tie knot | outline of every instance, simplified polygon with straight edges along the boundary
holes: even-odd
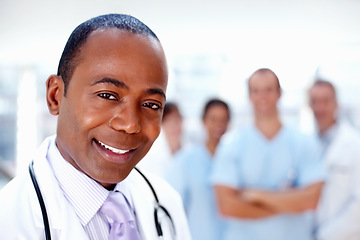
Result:
[[[131,221],[135,221],[133,215],[131,211],[131,208],[126,198],[121,192],[117,191],[111,191],[108,197],[105,201],[100,209],[100,211],[115,222],[118,223],[122,223]]]

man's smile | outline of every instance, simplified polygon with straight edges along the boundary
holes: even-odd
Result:
[[[106,143],[102,143],[101,141],[94,139],[94,140],[104,148],[105,148],[110,151],[116,154],[125,154],[131,151],[131,149],[125,150],[115,148],[105,144]]]

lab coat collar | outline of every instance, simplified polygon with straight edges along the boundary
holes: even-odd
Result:
[[[155,226],[154,218],[155,200],[154,196],[150,188],[140,174],[136,170],[132,170],[128,177],[129,181],[128,181],[130,193],[132,197],[134,206],[136,212],[137,224],[141,235],[143,240],[153,240],[157,234]]]
[[[65,198],[60,188],[48,162],[46,157],[50,143],[57,136],[53,136],[46,139],[39,148],[34,157],[33,156],[35,174],[40,186],[48,214],[52,237],[61,236],[60,240],[75,239],[89,239],[72,207]],[[155,198],[151,190],[148,185],[142,177],[136,170],[132,170],[127,179],[128,188],[135,208],[138,227],[143,240],[151,240],[156,239],[157,234],[154,221]],[[33,207],[33,211],[34,221],[37,227],[44,229],[44,226],[38,200],[35,191],[32,191],[31,204]],[[30,188],[33,188],[32,183]]]
[[[86,239],[88,238],[78,218],[72,208],[63,195],[46,157],[50,143],[54,140],[55,136],[53,136],[46,139],[41,145],[33,158],[34,162],[34,169],[36,177],[42,193],[47,211],[52,236],[61,236],[61,239]],[[35,225],[44,230],[44,224],[42,219],[42,215],[37,197],[36,196],[31,198],[31,204],[33,207],[33,213]],[[36,194],[34,190],[33,192],[34,196]]]

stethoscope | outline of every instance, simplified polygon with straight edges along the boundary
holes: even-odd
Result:
[[[154,214],[154,220],[157,233],[159,239],[163,239],[164,235],[159,216],[161,211],[170,222],[170,231],[173,239],[177,239],[176,238],[175,226],[172,218],[170,214],[166,208],[160,204],[158,197],[152,185],[148,179],[139,169],[135,167],[135,169],[143,178],[146,182],[150,188],[152,192],[155,199]],[[33,166],[33,160],[29,165],[29,170],[33,185],[37,195],[42,214],[43,222],[44,222],[45,238],[47,240],[51,240],[50,228],[49,224],[47,211],[45,205],[35,174]]]

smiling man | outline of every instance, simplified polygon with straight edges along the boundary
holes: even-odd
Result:
[[[145,25],[137,19],[128,15],[110,14],[90,19],[77,27],[71,35],[65,47],[60,61],[57,75],[51,75],[46,82],[46,95],[48,108],[51,114],[58,116],[57,135],[46,139],[34,156],[29,171],[19,175],[0,192],[0,231],[3,239],[44,239],[44,235],[57,239],[155,239],[160,235],[159,224],[163,234],[176,235],[177,239],[191,239],[180,198],[166,183],[153,176],[148,176],[151,186],[134,167],[144,157],[159,134],[165,100],[168,73],[163,49],[156,35]],[[156,197],[165,208],[170,215],[165,217],[166,211],[156,210],[158,219],[154,222],[154,209],[159,209],[155,203]],[[42,197],[47,213],[40,208],[38,198]],[[41,195],[37,195],[32,179],[37,182]],[[111,206],[123,204],[122,209],[109,207],[109,201]],[[50,226],[48,232],[45,228],[47,217]],[[123,218],[120,222],[115,215]]]
[[[360,190],[359,186],[360,182],[360,136],[358,130],[345,119],[338,114],[340,106],[337,98],[337,90],[333,84],[327,80],[317,79],[310,88],[308,94],[309,100],[309,104],[313,113],[316,124],[316,135],[321,144],[323,153],[323,160],[328,177],[322,192],[317,211],[317,225],[316,240],[356,240],[360,238],[360,228],[357,223],[360,219]]]

